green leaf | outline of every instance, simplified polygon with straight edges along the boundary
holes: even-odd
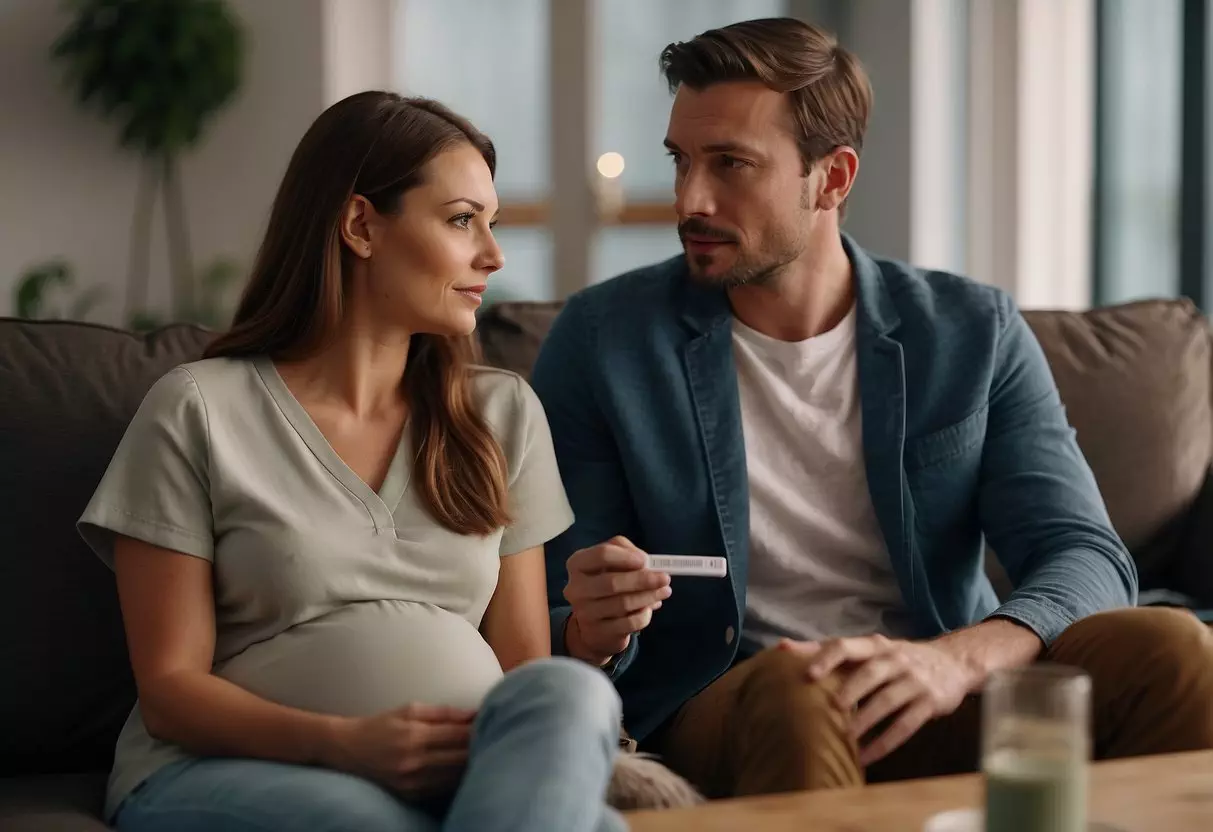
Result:
[[[153,313],[144,311],[134,313],[128,323],[128,328],[133,331],[142,333],[154,330],[164,325],[164,321]]]
[[[73,0],[65,5],[75,13],[73,19],[51,47],[51,54],[62,67],[65,81],[82,104],[93,106],[118,123],[121,145],[151,155],[194,147],[203,137],[205,124],[233,98],[239,86],[245,54],[245,38],[240,21],[221,0]]]
[[[48,291],[55,285],[68,286],[72,281],[72,271],[70,265],[61,260],[54,260],[36,266],[27,271],[19,280],[14,290],[14,307],[17,317],[33,319],[42,317]]]

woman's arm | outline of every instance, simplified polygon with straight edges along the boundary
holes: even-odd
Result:
[[[501,558],[498,584],[482,619],[481,632],[496,655],[504,671],[508,671],[530,660],[551,656],[551,643],[543,547],[537,546]]]
[[[211,673],[216,639],[211,562],[119,535],[114,542],[114,563],[129,652],[138,689],[141,713],[149,734],[200,755],[249,757],[305,764],[332,764],[338,737],[347,720],[290,708],[267,701]]]

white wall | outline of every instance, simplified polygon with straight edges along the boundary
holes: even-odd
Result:
[[[119,322],[127,264],[128,238],[137,180],[137,159],[117,147],[115,128],[94,113],[80,111],[62,85],[60,69],[48,59],[49,46],[67,24],[59,3],[46,0],[0,0],[0,314],[11,314],[12,289],[21,271],[39,261],[62,255],[76,266],[79,281],[111,286],[112,301],[96,317]],[[324,0],[228,0],[234,12],[244,21],[248,40],[246,78],[237,99],[215,119],[201,147],[182,162],[194,260],[203,264],[217,256],[233,257],[247,267],[255,253],[273,195],[295,144],[325,103]],[[163,219],[157,212],[152,267],[152,304],[167,303],[169,275],[163,244]]]
[[[855,236],[860,244],[881,255],[906,260],[912,257],[912,237],[911,208],[913,204],[911,171],[913,140],[911,101],[912,97],[912,3],[889,3],[884,0],[853,0],[844,6],[845,17],[840,26],[840,39],[860,60],[868,73],[873,89],[873,105],[864,142],[858,176],[850,196],[844,228]]]
[[[374,89],[391,89],[393,71],[393,30],[395,5],[408,0],[324,0],[324,60],[325,66],[324,105],[329,105],[353,93]]]

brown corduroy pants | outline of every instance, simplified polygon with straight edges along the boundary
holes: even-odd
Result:
[[[977,771],[979,764],[981,697],[970,695],[956,712],[927,724],[902,747],[864,771],[858,763],[856,743],[850,734],[850,714],[839,709],[832,700],[836,677],[815,685],[804,678],[805,658],[771,648],[737,665],[684,705],[653,743],[666,764],[712,798],[849,786],[874,782]],[[1161,608],[1139,608],[1101,613],[1079,621],[1064,632],[1045,653],[1044,660],[1083,668],[1092,678],[1093,755],[1098,759],[1213,748],[1213,630],[1185,611]]]

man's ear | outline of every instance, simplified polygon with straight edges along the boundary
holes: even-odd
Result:
[[[340,219],[339,230],[343,244],[355,256],[361,259],[368,259],[372,253],[372,246],[370,222],[376,213],[374,208],[365,197],[355,194],[346,204]]]
[[[816,163],[815,167],[822,172],[816,195],[815,207],[821,210],[831,210],[838,209],[846,199],[856,179],[859,163],[858,155],[851,147],[843,146],[835,149]]]

